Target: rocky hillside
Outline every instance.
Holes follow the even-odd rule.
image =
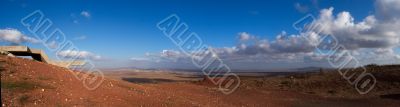
[[[400,100],[384,99],[358,99],[336,98],[330,98],[296,92],[296,90],[292,91],[269,88],[258,88],[248,85],[247,79],[243,78],[243,86],[231,94],[227,95],[221,93],[216,86],[204,85],[204,83],[182,82],[160,83],[142,84],[132,83],[121,80],[105,78],[101,85],[96,90],[89,90],[85,88],[83,82],[73,76],[81,72],[71,70],[27,59],[4,56],[0,56],[1,86],[1,99],[3,107],[14,106],[52,106],[50,107],[58,106],[65,107],[76,106],[80,107],[87,106],[96,106],[107,107],[111,106],[122,107],[136,106],[153,107],[185,107],[190,106],[223,107],[227,106],[232,107],[243,107],[248,106],[252,107],[257,106],[261,107],[270,106],[325,106],[323,107],[338,106],[350,107],[357,106],[397,106]],[[273,85],[268,86],[273,88]]]

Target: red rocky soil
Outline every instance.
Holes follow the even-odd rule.
[[[190,82],[175,82],[152,84],[137,84],[119,80],[105,78],[102,84],[96,90],[89,90],[84,87],[83,82],[74,77],[78,72],[32,60],[30,59],[16,58],[4,56],[0,56],[1,84],[1,96],[2,106],[58,106],[108,106],[125,107],[134,106],[154,106],[158,107],[171,106],[179,106],[183,107],[192,106],[203,106],[207,107],[212,106],[226,107],[237,106],[257,106],[261,107],[300,106],[362,106],[398,106],[399,100],[367,99],[347,99],[327,98],[314,95],[303,94],[289,91],[275,90],[262,90],[250,88],[241,88],[229,95],[225,95],[220,92],[213,86]]]

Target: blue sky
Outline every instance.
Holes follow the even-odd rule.
[[[213,47],[236,47],[240,41],[238,38],[240,32],[245,32],[260,39],[264,39],[272,41],[283,31],[289,34],[294,34],[298,33],[292,26],[293,23],[307,14],[319,15],[322,9],[326,9],[330,7],[334,8],[333,14],[335,15],[340,12],[345,11],[349,12],[356,22],[363,21],[366,16],[376,14],[373,0],[356,0],[352,1],[344,0],[331,0],[327,1],[311,0],[278,0],[272,1],[250,0],[200,0],[196,1],[172,0],[146,1],[127,1],[114,0],[110,1],[88,0],[72,0],[58,1],[46,0],[38,1],[16,0],[0,0],[0,11],[2,18],[0,18],[0,29],[12,28],[22,32],[24,35],[33,37],[27,29],[20,22],[21,18],[36,10],[40,10],[44,13],[46,17],[53,21],[54,25],[62,30],[65,34],[68,40],[71,40],[80,49],[100,56],[108,62],[113,61],[121,63],[131,62],[122,66],[128,66],[136,64],[129,59],[147,57],[146,54],[158,54],[164,50],[178,50],[177,46],[172,43],[156,26],[157,23],[171,14],[176,14],[185,22],[189,25],[191,31],[198,33],[205,43]],[[42,44],[26,43],[21,44],[37,48],[44,48]],[[394,53],[399,53],[399,47],[393,46]],[[99,65],[109,65],[106,62]],[[9,44],[3,41],[2,45]],[[50,53],[53,58],[55,53]],[[304,66],[315,66],[305,64]]]

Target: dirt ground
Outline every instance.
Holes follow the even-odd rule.
[[[108,74],[100,86],[94,90],[89,90],[84,87],[83,82],[74,77],[78,72],[39,62],[28,59],[0,56],[1,84],[1,96],[2,106],[57,106],[64,107],[75,106],[79,107],[88,106],[96,106],[107,107],[111,106],[124,107],[182,107],[192,106],[209,107],[224,107],[228,106],[237,107],[308,107],[312,106],[333,107],[374,106],[385,107],[390,106],[395,107],[400,104],[400,100],[396,99],[385,99],[377,97],[365,98],[345,98],[327,97],[316,95],[306,94],[290,90],[283,90],[271,88],[257,88],[250,86],[242,86],[232,94],[226,95],[217,90],[217,86],[207,85],[203,81],[195,80],[196,82],[172,78],[177,74],[156,72],[150,73],[142,73],[138,72],[125,76],[118,76],[118,74]],[[157,75],[161,77],[148,78],[148,76],[154,76]]]

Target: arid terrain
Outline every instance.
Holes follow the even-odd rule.
[[[292,106],[299,107],[321,106],[326,107],[352,107],[356,106],[361,107],[373,106],[386,107],[397,107],[400,103],[400,66],[393,65],[391,66],[372,66],[367,67],[376,77],[378,81],[376,88],[366,95],[361,95],[350,85],[336,72],[332,71],[328,71],[309,73],[293,74],[270,76],[241,76],[241,85],[233,94],[226,95],[217,90],[217,86],[212,85],[209,81],[203,81],[203,77],[195,74],[199,73],[192,73],[150,70],[128,70],[104,71],[106,76],[102,84],[96,90],[89,90],[85,88],[82,82],[74,77],[80,71],[73,71],[63,68],[35,61],[29,59],[0,56],[1,84],[1,94],[2,106],[58,106],[62,107],[77,106],[116,106],[121,107],[134,106],[159,106],[164,107],[176,106],[185,107],[189,106],[224,107],[236,106],[241,107],[245,106],[270,107]]]

